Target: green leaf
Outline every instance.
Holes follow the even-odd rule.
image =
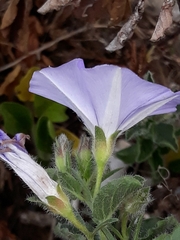
[[[141,224],[140,235],[140,239],[146,236],[149,229],[155,228],[156,227],[158,222],[160,219],[158,218],[153,217],[148,219],[143,220]]]
[[[73,169],[71,169],[72,173],[71,173],[74,177],[79,183],[81,185],[82,189],[81,196],[82,194],[84,201],[85,199],[85,203],[89,206],[90,210],[92,207],[92,196],[90,190],[90,189],[87,184],[81,177],[78,171],[77,171]]]
[[[137,137],[142,136],[146,136],[150,133],[149,132],[148,128],[143,125],[141,124],[143,123],[140,123],[136,125],[125,132],[125,134],[126,140],[137,139]]]
[[[170,236],[168,235],[170,234],[166,235],[168,234],[163,234],[159,236],[158,237],[153,239],[154,240],[171,240]],[[174,240],[175,240],[175,239],[174,238]]]
[[[143,162],[149,159],[153,153],[154,147],[154,145],[152,141],[148,139],[142,139],[138,138],[136,143],[127,148],[123,149],[116,153],[116,156],[123,161],[128,164],[131,164],[137,162]]]
[[[51,153],[52,149],[53,142],[55,137],[54,129],[52,124],[50,120],[46,117],[41,117],[38,121],[36,127],[35,137],[35,141],[37,146],[37,149],[45,153]]]
[[[180,235],[180,225],[178,225],[173,231],[171,235],[170,235],[172,240],[174,240],[179,239]]]
[[[70,194],[71,198],[75,200],[76,199],[80,199],[78,200],[84,201],[84,199],[83,199],[81,194],[82,190],[82,187],[80,183],[79,185],[79,183],[70,173],[66,172],[61,172],[59,175],[59,177],[60,183],[62,187],[66,192]]]
[[[163,220],[158,221],[156,225],[156,226],[149,228],[149,230],[147,230],[146,235],[143,237],[139,239],[142,240],[151,240],[155,238],[161,234],[165,234],[164,233],[166,234],[166,237],[168,233],[172,233],[174,228],[178,226],[178,223],[176,219],[172,216],[170,217],[168,217]],[[142,226],[140,227],[143,227],[143,223]],[[172,238],[167,239],[169,240]],[[175,240],[177,239],[172,239]]]
[[[138,142],[135,144],[131,145],[131,146],[119,151],[119,152],[116,153],[116,155],[119,159],[128,164],[131,164],[137,162],[140,154],[140,143]]]
[[[153,152],[154,146],[154,145],[152,141],[147,139],[141,139],[140,142],[140,153],[138,157],[137,162],[143,162],[150,158]]]
[[[110,171],[111,170],[107,170],[107,172],[105,172],[103,176],[103,180],[102,181],[106,180],[108,178],[114,174],[122,169],[123,168],[119,168],[115,169]]]
[[[151,131],[153,139],[153,141],[161,147],[168,147],[175,151],[179,150],[178,149],[178,143],[177,139],[175,135],[175,131],[172,125],[170,124],[162,123],[160,123],[156,125],[151,125],[150,131]]]
[[[152,168],[152,170],[153,168],[156,173],[159,166],[163,166],[163,160],[159,151],[159,149],[158,149],[154,151],[152,155],[152,158],[149,159],[149,164],[150,164]]]
[[[33,122],[31,113],[28,108],[18,103],[10,102],[5,102],[0,105],[0,115],[2,115],[4,122],[4,127],[6,132],[13,135],[19,132],[20,133],[30,134]]]
[[[107,228],[103,228],[102,231],[106,238],[106,239],[107,240],[116,240],[116,239]],[[105,239],[105,238],[101,238],[104,239]]]
[[[122,207],[120,207],[121,211],[125,210],[129,215],[142,215],[142,214],[145,210],[147,206],[151,200],[150,193],[150,188],[148,187],[143,187],[135,192],[135,193],[133,192],[127,196],[122,205]]]
[[[163,234],[153,239],[154,240],[179,240],[180,236],[180,226],[179,226],[175,228],[172,233],[167,235],[167,233],[165,234]]]
[[[142,187],[142,186],[141,182],[132,176],[125,176],[118,179],[116,179],[110,182],[106,185],[102,187],[94,200],[93,205],[93,217],[98,220],[99,220],[100,223],[105,221],[110,218],[112,218],[112,216],[123,201],[126,200],[127,196],[133,192],[136,191]]]
[[[119,221],[119,219],[117,218],[111,218],[107,220],[97,225],[97,226],[93,232],[93,235],[97,234],[95,233],[97,232],[104,227],[112,223]]]
[[[55,227],[54,231],[55,235],[59,237],[64,240],[86,240],[86,239],[83,235],[76,233],[72,232],[71,233],[72,229],[71,230],[70,232],[70,228],[72,228],[70,225],[64,226],[66,224],[61,225],[63,224],[58,223]]]
[[[66,107],[60,104],[50,100],[36,95],[35,97],[34,106],[36,116],[39,117],[45,116],[46,117],[53,122],[65,122],[68,118],[67,114],[66,113]]]
[[[59,173],[59,180],[61,185],[65,192],[67,192],[72,199],[78,199],[83,202],[85,203],[91,208],[92,201],[92,197],[89,189],[84,181],[76,170],[72,169],[71,173],[65,172],[67,173]]]

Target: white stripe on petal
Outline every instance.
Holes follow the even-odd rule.
[[[121,83],[122,79],[121,72],[121,68],[117,68],[113,77],[112,81],[112,85],[110,90],[109,91],[109,96],[108,101],[105,107],[105,113],[103,117],[103,122],[100,126],[104,131],[107,138],[113,133],[117,130],[120,112],[121,98]]]

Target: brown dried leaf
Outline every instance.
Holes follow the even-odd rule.
[[[131,8],[128,0],[124,0],[118,1],[120,0],[116,0],[108,1],[110,0],[105,0],[103,7],[107,7],[107,9],[109,13],[112,24],[115,24],[119,23],[125,19],[129,16],[131,12]]]
[[[134,32],[134,28],[135,28],[138,22],[141,18],[144,11],[144,0],[139,0],[134,12],[129,19],[128,22],[126,22],[118,33],[116,37],[112,40],[106,48],[106,50],[110,51],[111,52],[118,50],[122,48],[123,48],[124,44],[127,40],[131,38]]]
[[[172,10],[175,3],[174,0],[164,0],[163,5],[162,5],[160,14],[154,31],[152,36],[150,40],[154,42],[160,40],[165,35],[165,31],[170,27],[173,21],[172,18]]]
[[[29,35],[28,28],[28,24],[27,24],[30,11],[32,7],[32,0],[25,1],[23,0],[11,0],[8,8],[4,15],[3,20],[1,26],[1,32],[4,38],[8,41],[12,43],[15,48],[22,52],[27,52],[27,46]]]
[[[54,66],[53,62],[50,60],[51,59],[44,55],[41,55],[41,59],[44,64],[46,67],[49,66]]]
[[[19,2],[19,0],[11,0],[9,5],[2,19],[2,22],[0,28],[1,30],[6,28],[10,26],[13,22],[17,15],[18,8],[17,7],[17,6]]]
[[[58,10],[63,7],[69,5],[74,5],[76,7],[80,5],[78,4],[82,1],[80,0],[47,0],[43,5],[43,6],[38,9],[38,12],[42,14],[46,14],[46,13],[54,10]]]
[[[20,64],[19,66],[18,64],[6,77],[4,81],[0,87],[0,96],[4,94],[5,94],[6,90],[7,87],[14,81],[15,81],[20,72],[21,68]]]
[[[24,5],[22,4],[22,0],[20,0],[21,2],[21,6],[19,8],[18,13],[18,17],[16,23],[22,22],[21,23],[19,29],[19,31],[17,33],[17,37],[15,42],[16,46],[17,47],[19,51],[23,52],[27,52],[28,50],[29,31],[28,21],[29,17],[29,14],[32,7],[32,0],[25,1]]]

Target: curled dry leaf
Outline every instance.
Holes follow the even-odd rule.
[[[106,48],[106,50],[110,51],[111,52],[118,50],[122,48],[123,48],[124,44],[127,40],[131,38],[134,32],[134,28],[135,28],[138,22],[141,18],[144,11],[144,0],[139,0],[137,5],[135,9],[135,11],[130,17],[128,21],[126,22],[118,33],[116,37],[112,40]]]
[[[54,10],[58,10],[62,7],[69,5],[74,5],[76,7],[80,5],[78,4],[82,1],[80,0],[47,0],[43,5],[43,6],[38,9],[38,12],[42,14],[46,14],[46,13]]]
[[[6,90],[9,85],[13,82],[15,81],[19,74],[21,70],[21,65],[16,65],[16,66],[6,77],[4,81],[0,87],[0,96],[4,94],[6,94]]]
[[[160,14],[154,31],[152,36],[150,40],[154,42],[157,41],[163,37],[164,37],[165,33],[165,32],[171,25],[173,21],[172,16],[172,10],[175,3],[175,1],[173,0],[164,0],[163,5],[162,5]]]
[[[12,0],[9,5],[3,16],[0,28],[2,30],[10,26],[13,22],[17,15],[18,8],[17,7],[17,6],[19,2],[19,0]]]

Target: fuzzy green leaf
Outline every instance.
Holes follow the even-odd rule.
[[[59,174],[59,178],[62,188],[70,195],[71,199],[78,199],[82,201],[82,195],[81,197],[82,187],[81,185],[70,173],[66,172],[62,172]]]
[[[155,238],[157,240],[156,237],[160,235],[161,234],[168,233],[172,233],[174,228],[178,226],[178,223],[176,219],[173,216],[169,217],[168,217],[163,220],[158,221],[156,225],[157,226],[152,227],[148,229],[145,236],[141,238],[140,236],[140,240],[151,240]],[[169,240],[172,238],[167,239]],[[142,226],[143,228],[143,223]],[[175,240],[177,239],[172,239]],[[158,240],[160,240],[159,238]]]
[[[106,185],[101,188],[95,199],[93,203],[93,217],[98,220],[99,220],[100,223],[105,221],[110,218],[111,218],[117,209],[122,203],[132,192],[136,191],[142,187],[142,186],[141,182],[132,176],[125,176],[118,179],[116,179],[112,181]]]
[[[72,231],[72,227],[70,225],[64,226],[64,223],[63,226],[59,223],[58,223],[55,228],[54,231],[55,235],[59,237],[64,240],[86,240],[86,238],[82,235],[77,233],[71,232]],[[71,231],[70,230],[71,227]]]
[[[180,224],[179,226],[175,228],[171,234],[166,234],[168,233],[164,234],[163,234],[153,239],[154,240],[179,240],[180,236]]]
[[[93,234],[94,234],[99,231],[99,230],[112,223],[119,221],[119,219],[117,218],[111,218],[107,220],[97,225],[97,226],[93,232]]]

